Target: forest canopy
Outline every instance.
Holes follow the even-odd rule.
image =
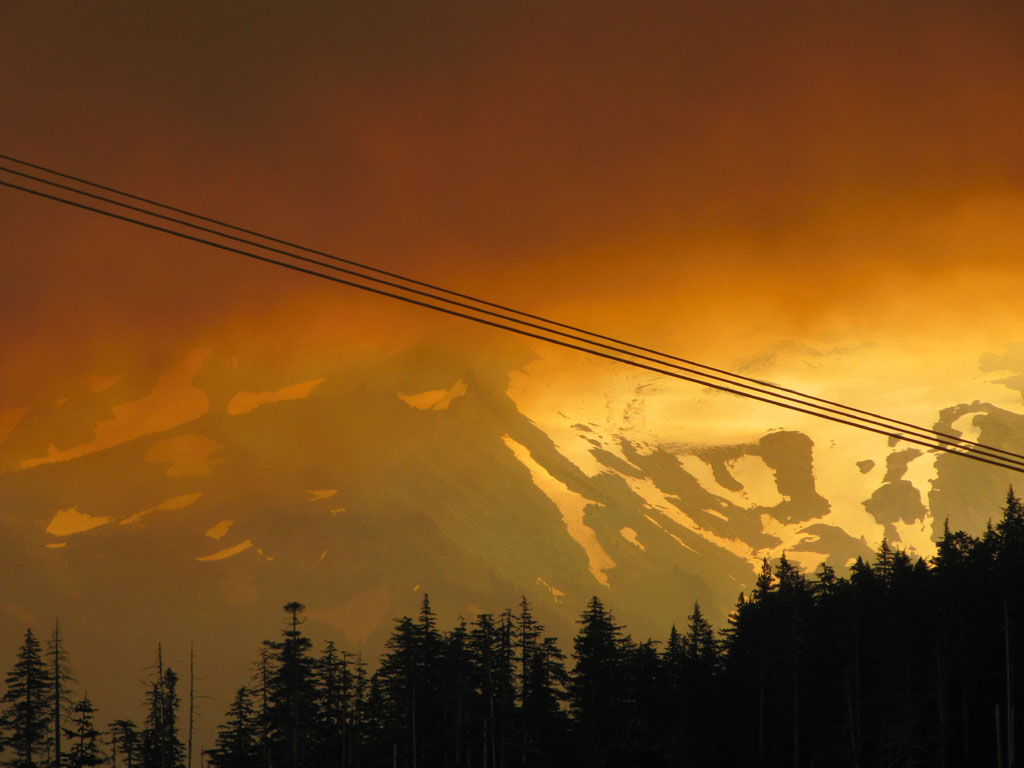
[[[1010,489],[1000,520],[978,537],[945,527],[932,561],[915,560],[883,539],[870,563],[858,558],[844,577],[825,564],[809,576],[783,556],[776,562],[764,560],[753,591],[740,595],[725,627],[716,632],[695,602],[686,627],[670,627],[664,640],[634,640],[597,596],[584,607],[568,651],[539,623],[525,597],[518,606],[441,628],[426,594],[417,616],[398,618],[373,671],[361,657],[327,642],[318,650],[302,630],[305,605],[285,604],[281,637],[261,643],[248,680],[242,680],[225,714],[214,749],[192,750],[192,708],[183,706],[179,674],[163,665],[159,649],[147,684],[140,721],[112,718],[103,728],[87,695],[78,695],[59,622],[44,644],[28,629],[0,697],[0,759],[11,768],[81,768],[101,765],[146,768],[272,768],[578,766],[940,766],[1013,765],[1020,730],[1014,704],[1022,695],[1020,668],[1024,615],[1024,506]]]

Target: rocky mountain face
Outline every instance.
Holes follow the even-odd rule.
[[[869,556],[882,536],[925,557],[944,520],[977,533],[1006,493],[1006,472],[943,455],[935,457],[897,443],[883,459],[866,459],[838,470],[874,487],[853,512],[841,509],[819,489],[818,475],[829,456],[804,432],[776,429],[745,445],[706,445],[697,434],[679,434],[670,442],[641,441],[598,421],[578,421],[570,408],[551,417],[565,420],[557,441],[510,396],[509,371],[525,365],[526,353],[473,363],[453,353],[414,347],[383,361],[322,365],[296,381],[224,350],[195,350],[154,381],[88,378],[56,404],[4,411],[6,437],[0,431],[0,663],[11,659],[26,625],[43,634],[61,616],[81,678],[111,716],[134,715],[143,691],[138,684],[159,640],[180,669],[190,641],[197,647],[203,692],[217,697],[207,708],[219,715],[232,689],[242,682],[262,640],[278,634],[281,605],[295,599],[308,605],[308,634],[375,657],[398,615],[414,612],[426,591],[445,625],[531,599],[541,620],[568,645],[580,610],[591,595],[600,595],[635,636],[664,638],[672,622],[682,626],[696,599],[720,627],[741,590],[750,590],[761,557],[785,555],[811,571],[823,560],[841,570],[857,556]],[[1000,445],[1023,444],[1024,417],[983,403],[948,407],[938,415],[936,426]],[[928,473],[911,470],[927,459]]]

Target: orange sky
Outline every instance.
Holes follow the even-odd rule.
[[[1006,4],[834,3],[549,4],[209,3],[63,3],[5,3],[0,8],[0,150],[446,285],[728,366],[781,338],[825,344],[891,343],[936,355],[947,344],[982,353],[1016,340],[1024,266],[1024,7]],[[453,334],[452,321],[433,325],[422,313],[0,190],[0,348],[4,353],[3,404],[18,406],[70,373],[116,373],[126,365],[165,367],[180,351],[224,338],[263,339],[271,349],[383,344],[426,328]]]
[[[5,0],[0,3],[0,152],[493,300],[928,427],[946,406],[979,400],[1020,413],[1024,404],[1005,378],[1024,369],[1024,3],[884,0],[669,0],[665,2],[411,1]],[[275,399],[303,397],[346,356],[375,355],[421,336],[474,350],[509,344],[504,335],[0,188],[0,471],[12,471],[98,451],[214,412],[237,413]],[[597,461],[574,425],[605,420],[598,431],[642,445],[692,441],[729,445],[753,442],[772,429],[797,429],[812,436],[815,486],[833,505],[833,522],[875,544],[886,530],[862,504],[881,484],[892,449],[884,438],[539,345],[540,357],[510,376],[509,396],[567,459],[584,468]],[[167,477],[209,474],[222,446],[209,436],[180,430],[151,447],[145,462],[169,462]],[[83,530],[115,512],[76,499],[33,513],[59,533]],[[205,535],[209,560],[268,545],[254,537],[221,538],[237,515],[228,511]],[[140,504],[123,522],[212,500],[184,487]],[[900,542],[926,555],[934,530],[929,511]],[[400,393],[418,407],[461,382],[437,381]],[[386,622],[387,592],[367,591],[355,611]],[[905,473],[925,497],[936,464],[930,454]],[[159,619],[147,631],[166,640],[181,628]],[[318,484],[300,486],[300,495],[331,492]],[[26,436],[3,441],[24,417]],[[134,688],[141,662],[124,664]],[[781,547],[804,534],[791,527]]]

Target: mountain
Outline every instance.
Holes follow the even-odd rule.
[[[111,717],[135,714],[143,691],[138,684],[159,640],[180,671],[191,641],[199,651],[200,690],[217,698],[208,708],[219,714],[265,638],[278,634],[281,605],[295,599],[307,604],[310,635],[376,656],[398,615],[414,612],[427,591],[443,623],[516,604],[524,593],[536,606],[539,618],[568,645],[579,611],[593,593],[603,597],[634,636],[664,638],[672,622],[682,626],[696,599],[719,627],[741,591],[750,589],[761,558],[785,555],[812,571],[823,560],[841,570],[858,556],[868,557],[882,536],[925,557],[944,520],[977,533],[997,510],[1006,489],[1006,471],[893,443],[882,456],[847,462],[850,452],[797,429],[775,429],[735,444],[706,444],[697,426],[674,425],[671,440],[657,439],[599,414],[582,421],[578,407],[532,412],[523,393],[546,384],[530,380],[530,351],[516,347],[476,356],[420,345],[381,359],[316,361],[307,368],[275,366],[232,350],[195,349],[160,375],[82,378],[67,397],[0,413],[0,518],[0,557],[4,563],[0,604],[0,663],[11,659],[26,624],[43,634],[58,615],[67,631],[82,683]],[[977,401],[940,410],[935,426],[1001,445],[1021,444],[1024,416]],[[627,391],[626,421],[636,417],[652,394],[647,383]],[[842,503],[822,490],[826,474],[831,486],[852,489]]]

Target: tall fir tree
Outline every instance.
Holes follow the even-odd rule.
[[[94,726],[95,710],[87,695],[71,706],[69,722],[70,727],[64,727],[63,732],[69,744],[65,758],[61,764],[61,768],[94,768],[106,762],[99,743],[100,732]]]
[[[124,768],[136,768],[138,763],[139,735],[136,724],[131,719],[117,719],[108,724],[107,729],[109,737],[112,768],[118,768],[123,762]]]
[[[268,710],[271,738],[271,758],[273,765],[291,768],[304,768],[311,764],[314,726],[316,719],[315,702],[316,698],[314,661],[311,655],[312,641],[301,632],[305,606],[297,602],[290,602],[284,606],[286,620],[281,640],[267,643],[274,666],[269,682],[269,705]]]
[[[253,705],[253,692],[243,685],[236,693],[231,705],[226,713],[226,721],[218,729],[218,734],[215,748],[208,752],[210,759],[209,764],[210,768],[252,768],[260,764],[259,724],[256,710]]]
[[[713,628],[702,612],[699,602],[695,600],[692,614],[688,618],[688,630],[684,643],[685,653],[694,667],[710,678],[717,666],[718,658],[718,645],[715,639]]]
[[[595,766],[616,765],[623,757],[627,716],[624,707],[626,700],[624,669],[625,651],[629,640],[622,635],[622,628],[615,624],[612,614],[595,595],[577,622],[581,626],[574,640],[575,667],[571,676],[570,703],[578,737],[581,762]]]
[[[476,705],[475,676],[476,672],[469,646],[469,633],[465,620],[460,620],[454,629],[443,636],[442,665],[442,687],[444,694],[444,724],[446,747],[445,762],[455,766],[462,766],[466,764],[467,751],[471,749],[473,715]]]
[[[50,729],[52,722],[51,696],[53,683],[48,668],[44,661],[41,646],[32,631],[28,629],[17,655],[16,663],[6,677],[6,690],[0,702],[0,733],[4,737],[2,742],[14,755],[5,758],[2,764],[10,768],[34,768],[45,765],[46,757],[52,746],[52,733]]]
[[[535,644],[529,664],[521,715],[528,738],[521,760],[522,765],[532,766],[561,765],[568,754],[566,739],[569,732],[569,720],[566,707],[568,701],[569,677],[565,667],[565,656],[554,637],[547,636]]]
[[[66,648],[64,635],[58,618],[48,640],[45,654],[51,679],[51,714],[53,725],[53,763],[58,767],[62,765],[63,746],[62,742],[63,730],[62,723],[71,713],[71,690],[70,685],[74,680],[69,654]]]
[[[143,730],[141,734],[140,755],[142,768],[181,768],[184,764],[185,746],[179,737],[177,724],[180,701],[177,691],[178,676],[172,669],[163,667],[162,648],[158,646],[158,657],[155,679],[151,682],[146,695],[146,707],[147,713]]]
[[[348,750],[354,705],[354,682],[349,654],[338,650],[333,642],[328,641],[315,664],[316,723],[314,736],[317,761],[326,766],[346,766],[350,763]]]
[[[255,702],[260,759],[260,765],[264,768],[271,768],[272,726],[270,711],[271,697],[271,682],[273,675],[274,663],[269,642],[263,644],[253,668],[253,674],[251,680]]]

